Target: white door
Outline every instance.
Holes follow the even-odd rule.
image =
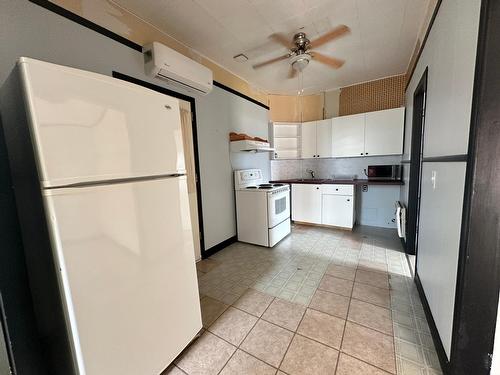
[[[318,158],[327,158],[332,156],[332,120],[330,119],[323,120],[317,121],[316,126],[316,152]]]
[[[194,151],[194,142],[192,130],[192,115],[190,103],[182,100],[179,100],[181,115],[181,120],[183,140],[184,147],[183,145],[185,159],[187,182],[189,200],[191,219],[195,256],[196,261],[201,260],[200,232],[198,214],[198,199],[196,185],[197,178],[196,175]]]
[[[33,140],[37,153],[39,171],[43,188],[94,181],[180,173],[185,173],[184,153],[178,100],[142,87],[109,77],[97,74],[29,59],[20,64]]]
[[[322,197],[322,224],[348,228],[352,228],[353,224],[353,214],[354,210],[353,197],[351,196],[324,194]]]
[[[316,152],[316,121],[302,123],[301,128],[301,158],[315,158],[317,153]]]
[[[63,299],[72,334],[72,340],[81,375],[129,375],[161,373],[186,346],[202,327],[187,192],[186,177],[179,177],[90,187],[51,189],[44,193],[51,238],[63,293]]]
[[[305,184],[292,184],[292,220],[301,222],[321,224],[321,185]]]
[[[385,155],[402,154],[403,150],[404,113],[405,108],[396,108],[387,110],[366,113],[365,134],[365,155]]]
[[[345,157],[364,156],[364,144],[365,114],[358,114],[356,115],[337,117],[332,119],[332,153],[334,157]]]

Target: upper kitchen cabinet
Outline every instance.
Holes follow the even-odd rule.
[[[335,157],[345,157],[364,156],[365,124],[365,114],[358,114],[347,116],[337,117],[332,119],[332,155]]]
[[[302,158],[326,158],[332,156],[332,145],[331,143],[332,125],[331,119],[324,119],[326,120],[321,120],[302,123],[301,130],[302,135],[301,152]]]
[[[403,144],[404,114],[404,108],[393,109],[339,117],[333,119],[332,134],[332,149],[334,157],[374,156],[402,154]]]
[[[316,158],[316,121],[312,121],[310,122],[306,122],[302,123],[301,128],[301,154],[302,158]]]
[[[397,108],[386,110],[366,113],[365,122],[365,147],[364,151],[365,155],[393,155],[402,154],[403,150],[404,108]]]

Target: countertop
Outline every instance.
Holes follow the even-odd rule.
[[[277,183],[300,184],[338,184],[361,185],[404,185],[404,182],[400,180],[379,180],[357,179],[352,180],[334,179],[321,179],[295,179],[275,180],[269,181],[272,183]]]

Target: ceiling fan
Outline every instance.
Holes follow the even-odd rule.
[[[304,32],[299,32],[295,34],[292,41],[282,34],[278,33],[272,35],[268,37],[289,49],[288,53],[282,56],[275,58],[253,65],[253,69],[258,69],[273,63],[284,60],[289,59],[290,67],[288,78],[292,78],[296,76],[297,72],[302,71],[309,63],[311,59],[327,65],[335,69],[340,68],[346,61],[329,56],[310,50],[333,40],[337,39],[349,33],[350,31],[349,26],[341,25],[312,41],[309,40]]]

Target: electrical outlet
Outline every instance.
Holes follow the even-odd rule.
[[[368,185],[362,185],[362,192],[367,192],[368,190]]]

